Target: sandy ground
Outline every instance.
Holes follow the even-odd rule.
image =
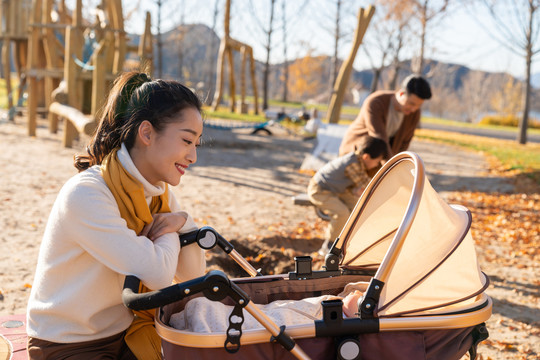
[[[310,176],[297,171],[304,157],[313,149],[314,142],[302,140],[278,128],[273,128],[274,136],[251,135],[249,130],[230,131],[207,129],[204,136],[207,143],[200,148],[198,163],[183,177],[181,185],[173,190],[186,210],[190,212],[198,224],[212,226],[235,245],[238,251],[263,269],[263,273],[281,273],[291,270],[294,255],[313,254],[320,246],[325,223],[318,219],[313,209],[294,205],[291,197],[305,190]],[[57,193],[64,182],[77,172],[72,165],[73,154],[82,149],[88,139],[84,138],[71,150],[61,147],[61,134],[49,134],[44,119],[40,119],[36,137],[28,137],[25,118],[17,118],[15,123],[0,122],[0,227],[0,315],[24,313],[33,278],[42,234],[51,208]],[[488,262],[483,255],[484,249],[477,249],[483,270],[491,277],[492,283],[487,291],[494,301],[493,315],[488,322],[490,341],[479,346],[484,359],[537,359],[540,354],[538,288],[539,264],[529,264],[525,268],[505,267]],[[432,186],[445,197],[455,191],[514,192],[512,181],[489,175],[487,163],[483,155],[427,142],[413,141],[411,150],[417,152],[424,161]],[[207,257],[212,267],[231,269],[232,260],[212,250]]]

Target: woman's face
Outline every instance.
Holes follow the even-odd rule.
[[[148,141],[145,145],[142,159],[133,159],[137,167],[143,176],[151,183],[155,185],[162,181],[174,186],[180,184],[180,179],[185,173],[188,167],[196,162],[197,158],[196,148],[200,143],[203,127],[203,123],[201,115],[197,109],[193,108],[186,108],[173,117],[172,121],[168,123],[162,131],[158,133],[149,123],[145,125],[150,127],[148,131],[142,130],[142,137],[148,136]]]

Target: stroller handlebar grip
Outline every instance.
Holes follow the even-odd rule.
[[[203,283],[206,276],[202,276],[179,284],[175,284],[162,289],[143,293],[138,293],[141,280],[134,276],[130,275],[125,277],[124,288],[122,292],[122,300],[125,306],[133,310],[146,310],[160,307],[182,299],[193,292],[200,291],[201,284]]]
[[[236,302],[245,306],[250,300],[248,295],[239,288],[236,284],[232,283],[229,279],[222,271],[216,270],[212,270],[203,276],[158,290],[142,293],[138,293],[140,285],[140,279],[134,276],[126,276],[122,293],[122,300],[125,306],[133,310],[146,310],[160,307],[183,299],[188,296],[201,292],[208,298],[214,301],[218,301],[229,296]]]

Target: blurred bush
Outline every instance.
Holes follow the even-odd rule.
[[[520,119],[518,116],[512,115],[487,115],[482,118],[479,123],[481,125],[492,125],[499,126],[518,127]],[[529,118],[528,123],[528,127],[531,128],[540,129],[540,121],[533,118]]]

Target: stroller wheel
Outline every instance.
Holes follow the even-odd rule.
[[[357,340],[349,338],[340,343],[338,347],[338,360],[361,360],[360,345]]]

